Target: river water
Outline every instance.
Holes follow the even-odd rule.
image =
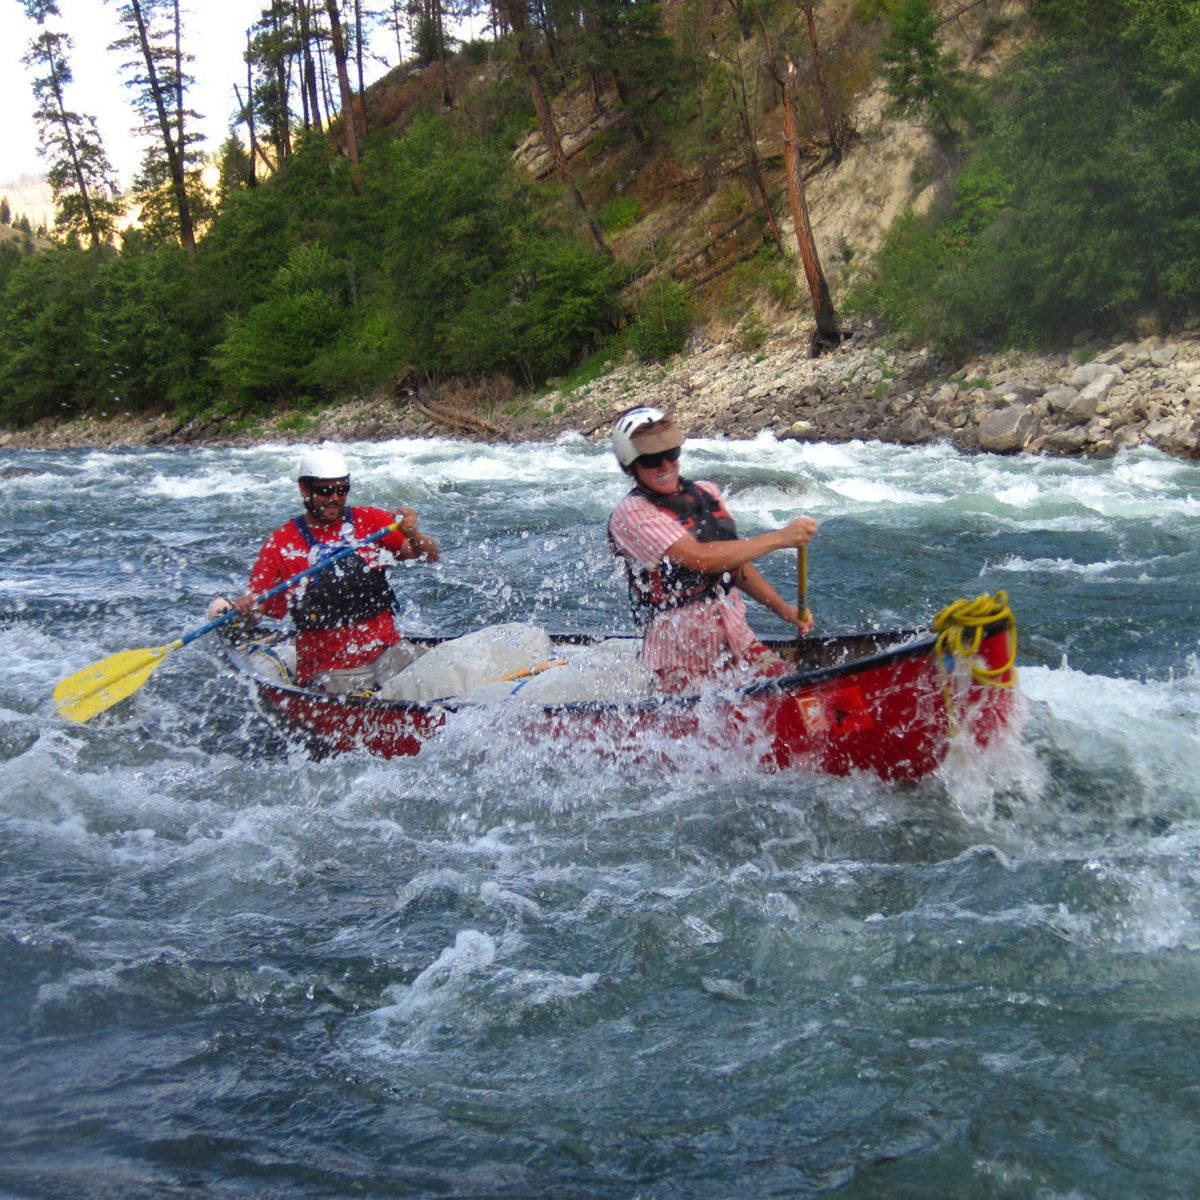
[[[672,744],[656,768],[612,761],[571,743],[525,744],[480,713],[463,715],[417,759],[386,762],[351,755],[313,762],[281,741],[203,638],[175,653],[132,699],[82,726],[57,720],[49,694],[58,679],[119,649],[158,645],[202,624],[210,596],[239,589],[261,539],[297,509],[290,448],[4,453],[0,574],[0,1193],[8,1197],[800,1197],[1186,1197],[1200,1179],[1200,670],[1200,467],[1142,450],[1099,462],[962,456],[948,448],[782,443],[767,438],[689,442],[686,473],[721,482],[746,533],[806,511],[823,525],[810,557],[810,601],[824,632],[923,623],[950,600],[1006,589],[1019,624],[1023,728],[987,753],[957,755],[919,786],[756,771],[750,761]],[[397,570],[410,631],[458,633],[500,620],[531,619],[553,630],[628,630],[625,590],[604,545],[603,519],[625,489],[605,448],[571,437],[549,445],[486,447],[443,439],[347,445],[358,501],[416,507],[444,560]],[[783,594],[795,594],[794,560],[780,553],[762,564]],[[786,632],[752,604],[760,633]]]

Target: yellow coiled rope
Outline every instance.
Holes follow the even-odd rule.
[[[957,662],[969,663],[972,678],[979,684],[998,687],[1012,687],[1016,680],[1015,664],[1017,651],[1016,624],[1005,591],[999,591],[992,595],[981,595],[972,601],[961,598],[940,611],[934,619],[932,627],[936,635],[935,652],[940,668],[945,671],[944,663],[948,657]],[[977,657],[987,626],[1007,619],[1010,628],[1009,659],[1001,666],[990,669],[978,661]]]

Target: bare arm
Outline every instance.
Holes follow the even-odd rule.
[[[788,623],[796,626],[800,632],[807,633],[813,628],[813,620],[810,613],[806,616],[800,612],[797,606],[784,601],[754,564],[746,564],[741,569],[735,582],[740,589]]]
[[[411,553],[402,553],[401,558],[418,558],[430,563],[438,561],[440,554],[439,544],[432,537],[418,532],[410,536],[406,547],[411,547]]]
[[[808,544],[817,531],[816,523],[809,518],[801,517],[795,519],[780,529],[743,539],[707,542],[701,542],[686,533],[666,550],[665,557],[678,565],[711,573],[736,570],[764,555],[780,549],[797,548]]]

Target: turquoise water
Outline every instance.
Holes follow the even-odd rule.
[[[946,448],[780,443],[766,438],[688,443],[686,472],[720,481],[747,533],[808,512],[823,525],[810,557],[810,602],[824,631],[922,623],[954,598],[1007,589],[1020,626],[1023,727],[984,755],[959,754],[916,788],[799,774],[762,775],[745,759],[668,744],[660,771],[604,759],[584,745],[519,742],[487,714],[464,713],[416,760],[308,759],[281,742],[203,639],[175,653],[132,700],[82,727],[57,720],[49,696],[58,679],[119,649],[160,644],[202,624],[210,596],[239,589],[261,539],[296,510],[291,448],[1,454],[0,653],[7,667],[0,682],[0,1194],[16,1197],[542,1197],[1185,1197],[1200,1176],[1200,787],[1199,467],[1144,450],[1099,462],[962,456]],[[624,487],[605,449],[571,437],[552,445],[484,447],[446,440],[348,444],[359,501],[416,506],[444,561],[396,571],[409,630],[452,634],[500,620],[532,619],[555,631],[629,629],[623,585],[604,546],[603,521]],[[794,560],[780,553],[761,565],[783,593],[795,590]],[[752,620],[764,635],[785,631],[760,608]]]

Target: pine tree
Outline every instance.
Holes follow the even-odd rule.
[[[248,30],[247,61],[250,81],[244,116],[248,123],[261,129],[261,138],[273,148],[271,168],[276,170],[292,153],[292,117],[291,97],[298,49],[295,8],[286,0],[272,0],[261,12],[259,20]],[[308,109],[315,104],[315,79],[308,75],[301,58],[303,75],[301,94],[307,124],[311,119]],[[307,26],[309,10],[306,0],[301,0]],[[309,43],[306,30],[302,35],[306,53]]]
[[[345,43],[342,32],[338,0],[325,0],[326,10],[330,26],[330,34],[342,104],[341,122],[345,150],[350,163],[352,186],[355,193],[360,193],[362,188],[359,161],[359,147],[360,135],[353,96],[350,86]]]
[[[941,20],[931,0],[900,0],[891,20],[891,29],[880,53],[887,90],[894,99],[894,110],[903,113],[925,114],[948,139],[958,137],[955,120],[963,114],[969,104],[969,87],[954,55],[942,48],[939,31]]]
[[[67,106],[66,89],[73,78],[67,57],[72,45],[69,35],[48,29],[47,18],[61,17],[55,0],[23,0],[26,15],[38,24],[39,30],[22,61],[34,72],[33,93],[36,105],[34,118],[38,128],[41,154],[48,162],[47,176],[57,205],[56,228],[63,237],[86,235],[94,247],[110,241],[120,206],[114,172],[106,154],[94,118],[76,113]]]
[[[192,59],[182,48],[182,24],[179,0],[125,0],[117,15],[128,33],[112,47],[134,53],[124,68],[131,74],[127,85],[134,90],[134,106],[143,119],[142,130],[153,137],[134,188],[153,232],[165,233],[162,216],[165,211],[173,212],[173,231],[188,253],[195,253],[195,209],[203,202],[199,180],[200,160],[194,144],[200,139],[188,131],[187,120],[198,115],[186,108],[186,88],[192,81],[183,66]],[[166,16],[165,28],[157,19]]]
[[[575,206],[596,249],[610,258],[612,254],[595,219],[588,208],[565,153],[546,92],[541,69],[535,54],[528,0],[497,0],[504,21],[514,33],[522,67],[528,83],[543,139],[550,153],[560,179],[574,200]]]

